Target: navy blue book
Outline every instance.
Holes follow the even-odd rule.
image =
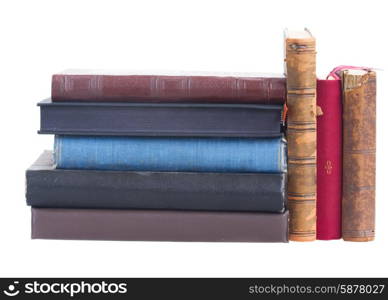
[[[286,204],[285,190],[287,177],[285,173],[221,173],[199,172],[152,172],[58,169],[53,162],[53,152],[45,151],[33,165],[26,171],[26,196],[28,205],[35,207],[57,208],[140,209],[193,210],[218,211],[257,211],[279,213],[284,212]]]
[[[225,172],[256,172],[277,173],[286,171],[286,161],[285,140],[281,138],[201,138],[171,137],[127,137],[105,136],[74,136],[60,135],[55,137],[54,151],[57,168],[68,169],[115,170],[148,171]]]
[[[228,104],[175,103],[128,103],[106,102],[53,102],[49,99],[39,103],[41,116],[39,133],[46,134],[79,135],[97,135],[104,136],[108,135],[121,136],[187,136],[210,137],[281,137],[281,121],[282,105]]]

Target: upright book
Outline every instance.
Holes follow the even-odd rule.
[[[279,213],[284,212],[286,204],[285,197],[286,173],[223,173],[193,172],[151,172],[57,169],[53,161],[53,155],[51,151],[45,151],[33,165],[26,171],[26,196],[28,205],[35,207],[68,208],[100,208],[123,209],[162,209],[185,210],[232,211],[257,211]]]
[[[285,76],[269,74],[233,73],[175,72],[143,72],[96,70],[68,70],[61,73],[54,74],[52,78],[52,101],[96,101],[163,102],[240,103],[273,104],[283,104],[285,100]]]
[[[317,105],[321,113],[317,118],[317,239],[322,240],[338,239],[341,238],[341,209],[342,187],[342,113],[341,90],[341,80],[332,78],[334,79],[317,80]]]
[[[285,36],[285,70],[287,74],[287,100],[288,112],[287,127],[288,149],[288,202],[290,213],[290,240],[297,241],[312,241],[316,239],[316,56],[315,39],[308,30],[300,32],[292,32],[286,31]]]
[[[277,173],[286,171],[286,145],[283,138],[226,138],[152,137],[126,137],[76,136],[60,135],[55,137],[55,161],[57,168],[74,169],[119,170],[144,171],[166,171],[213,172],[254,173],[256,172]]]
[[[39,103],[41,115],[41,127],[39,133],[54,134],[85,135],[155,136],[180,136],[225,137],[272,137],[281,136],[281,119],[282,105],[234,104],[170,103],[87,102],[53,102],[49,99]]]
[[[343,97],[343,187],[342,210],[342,235],[344,240],[349,241],[370,241],[374,239],[375,235],[375,203],[376,137],[376,72],[369,70],[342,70]]]

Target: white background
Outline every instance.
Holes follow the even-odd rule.
[[[280,244],[113,242],[30,240],[30,210],[25,203],[25,170],[43,150],[52,148],[53,136],[38,136],[39,111],[35,103],[50,95],[51,74],[67,68],[95,68],[276,72],[283,72],[283,28],[299,29],[307,26],[316,37],[318,54],[317,70],[320,77],[325,76],[335,65],[346,64],[378,67],[387,70],[387,10],[382,6],[387,1],[273,1],[210,1],[145,1],[79,1],[36,1],[1,0],[0,7],[0,119],[1,124],[0,167],[0,276],[388,276],[387,154],[386,122],[388,105],[386,72],[378,72],[377,240],[369,243],[352,243],[340,241]]]

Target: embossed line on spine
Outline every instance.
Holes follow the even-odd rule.
[[[303,165],[302,164],[307,167],[315,167],[316,163],[316,158],[315,156],[309,157],[302,157],[288,156],[289,164],[299,165]]]
[[[347,191],[348,192],[366,191],[368,190],[373,191],[377,188],[376,187],[375,185],[361,186],[354,185],[350,184],[347,184],[346,189],[344,192],[344,195]]]
[[[375,231],[372,229],[368,230],[342,230],[342,232],[343,236],[348,237],[374,237],[375,235]]]
[[[272,81],[270,80],[266,80],[267,84],[267,99],[266,101],[269,105],[270,103],[270,96],[272,88]]]
[[[376,153],[376,149],[370,149],[360,150],[356,150],[348,149],[344,148],[343,151],[344,153],[351,154],[374,154]]]
[[[310,199],[303,199],[304,196],[290,196],[290,194],[287,196],[289,197],[288,200],[290,202],[297,205],[298,204],[302,205],[310,203],[313,204],[317,203],[316,202],[315,195],[310,197],[312,198]],[[295,198],[290,198],[290,197],[294,197]]]
[[[293,96],[302,97],[315,97],[316,95],[316,86],[300,87],[297,86],[293,87],[289,85],[288,84],[288,88],[287,93],[289,97],[295,97]],[[304,93],[299,93],[302,92]]]
[[[316,125],[316,121],[288,121],[290,122],[286,122],[290,125],[314,125],[314,126]]]
[[[289,235],[295,235],[303,237],[306,236],[306,237],[311,236],[315,236],[316,232],[314,231],[293,231],[289,233],[291,234]]]
[[[314,128],[287,128],[287,131],[290,132],[316,132],[316,129]]]

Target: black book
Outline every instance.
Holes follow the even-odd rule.
[[[236,211],[284,212],[286,203],[285,190],[286,174],[282,173],[206,173],[184,172],[145,172],[56,169],[53,160],[53,155],[51,151],[45,151],[40,157],[26,172],[27,186],[26,196],[28,204],[35,207],[62,208],[100,208],[123,209],[159,209],[184,210]]]
[[[48,134],[91,135],[151,136],[171,136],[236,137],[276,137],[281,136],[281,121],[282,105],[221,104],[175,103],[130,103],[108,102],[53,102],[49,99],[38,103],[41,113],[41,125],[39,133]]]

